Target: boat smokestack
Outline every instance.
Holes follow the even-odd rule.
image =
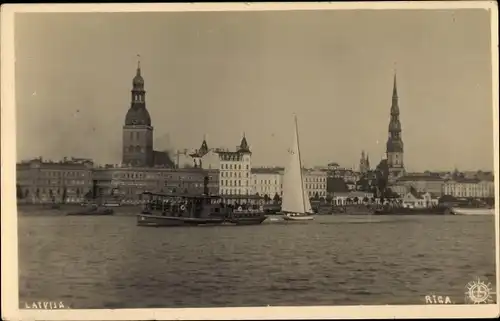
[[[209,177],[207,176],[205,176],[204,179],[204,192],[202,192],[206,195],[210,194],[209,193],[208,185],[209,181]]]

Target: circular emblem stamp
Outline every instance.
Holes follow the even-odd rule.
[[[466,284],[465,300],[467,304],[482,304],[493,303],[492,293],[494,294],[491,284],[484,279],[477,277],[476,279]]]

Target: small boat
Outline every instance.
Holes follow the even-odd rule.
[[[95,205],[91,205],[84,209],[78,211],[66,213],[68,214],[65,215],[70,216],[102,216],[113,215],[114,213],[113,209],[111,209],[106,207]]]
[[[142,194],[146,199],[143,211],[137,215],[137,226],[163,227],[184,226],[236,225],[257,225],[265,221],[267,217],[262,207],[243,204],[236,207],[223,202],[224,198],[217,195],[209,195],[208,190],[208,177],[205,177],[205,183],[204,194],[198,195],[157,194],[148,192]]]
[[[453,207],[449,208],[447,213],[449,214],[458,215],[495,215],[495,210],[492,208],[483,208],[479,207],[475,208],[469,207]]]
[[[289,151],[290,157],[289,165],[285,169],[283,180],[283,191],[281,212],[284,220],[291,221],[309,221],[314,219],[314,214],[304,183],[300,150],[297,117],[294,115],[295,125],[295,130],[292,147]]]

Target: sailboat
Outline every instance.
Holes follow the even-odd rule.
[[[290,157],[289,163],[285,170],[283,181],[282,211],[283,219],[289,221],[302,221],[313,220],[313,212],[307,192],[304,187],[304,183],[300,151],[298,125],[297,118],[294,114],[295,130],[292,147],[289,151]]]

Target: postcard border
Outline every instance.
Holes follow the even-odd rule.
[[[17,228],[17,210],[14,184],[16,177],[15,169],[16,155],[15,89],[14,60],[14,14],[22,12],[136,12],[159,11],[169,12],[192,11],[223,11],[344,10],[367,9],[379,10],[398,9],[482,9],[489,10],[491,14],[491,27],[494,141],[495,199],[495,204],[499,204],[499,137],[498,120],[499,112],[498,89],[498,8],[495,1],[468,1],[416,2],[313,3],[229,3],[151,4],[6,4],[2,5],[1,26],[1,145],[2,175],[1,188],[2,288],[2,317],[9,320],[154,320],[169,319],[198,320],[218,319],[222,320],[235,319],[306,319],[413,318],[461,318],[498,317],[499,311],[500,275],[499,271],[500,261],[500,232],[499,205],[495,208],[496,252],[497,303],[490,305],[460,305],[352,306],[233,308],[142,309],[60,310],[19,310]]]

